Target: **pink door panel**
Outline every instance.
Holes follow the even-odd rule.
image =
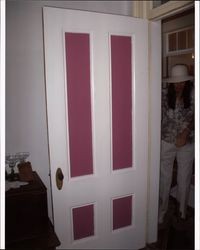
[[[70,166],[71,173],[71,177],[93,174],[93,166],[92,143],[92,134],[91,111],[91,102],[90,79],[90,39],[89,34],[71,33],[65,33],[66,57],[67,85],[68,109],[69,133]]]
[[[112,130],[113,162],[113,170],[128,168],[132,167],[132,74],[131,70],[132,66],[131,62],[132,58],[131,54],[132,52],[131,41],[131,37],[125,36],[111,35],[111,64],[112,86]]]
[[[84,206],[75,208],[74,207],[72,211],[73,219],[73,232],[74,240],[83,239],[81,238],[89,237],[94,235],[94,205],[92,204],[90,205]]]
[[[132,225],[132,196],[125,196],[127,197],[116,198],[118,199],[113,199],[113,230],[114,230]]]

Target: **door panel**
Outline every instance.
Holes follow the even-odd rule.
[[[91,101],[90,84],[91,86],[90,77],[90,40],[89,34],[71,33],[65,33],[66,66],[67,86],[68,113],[69,139],[70,165],[70,176],[73,177],[85,175],[93,173],[92,140]]]
[[[132,195],[129,195],[129,196],[113,199],[113,206],[112,210],[113,214],[113,230],[119,229],[120,228],[124,228],[128,226],[131,226],[133,223],[132,219],[133,219],[132,213],[133,209],[132,204]]]
[[[117,36],[111,35],[111,72],[112,80],[111,78],[112,92],[112,135],[113,157],[113,170],[127,168],[132,166],[132,102],[132,77],[131,73],[132,65],[132,42],[130,36]]]
[[[148,67],[147,63],[148,53],[148,32],[147,21],[128,17],[88,12],[44,7],[44,26],[46,81],[49,143],[55,230],[61,242],[61,248],[88,248],[95,248],[137,249],[145,246],[146,227],[148,139]],[[58,167],[62,169],[64,177],[62,190],[58,190],[56,186],[55,174]]]

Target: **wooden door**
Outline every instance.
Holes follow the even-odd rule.
[[[61,242],[61,248],[94,249],[100,248],[129,249],[138,249],[145,246],[146,229],[148,144],[148,24],[146,20],[136,18],[83,11],[44,7],[44,32],[47,104],[49,143],[55,230]],[[59,167],[64,175],[62,188],[58,189],[56,185],[56,172]]]

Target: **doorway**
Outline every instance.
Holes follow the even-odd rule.
[[[162,20],[162,78],[166,78],[170,76],[170,73],[173,66],[177,64],[183,64],[187,65],[189,75],[194,76],[194,7],[184,12],[169,17]],[[173,169],[172,180],[169,199],[168,210],[166,214],[164,223],[158,226],[158,242],[160,249],[193,249],[194,247],[194,189],[195,191],[194,178],[195,174],[194,169],[194,163],[193,165],[193,169],[189,193],[188,204],[187,202],[186,220],[181,222],[182,223],[177,222],[177,172],[178,168],[176,159],[175,158]],[[167,87],[167,83],[162,83],[162,90]]]

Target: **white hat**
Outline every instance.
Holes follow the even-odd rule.
[[[164,77],[163,82],[174,83],[189,81],[190,79],[190,81],[194,79],[194,77],[188,74],[188,69],[186,65],[182,64],[176,64],[178,65],[174,65],[171,70],[171,76],[169,78],[165,78]]]

